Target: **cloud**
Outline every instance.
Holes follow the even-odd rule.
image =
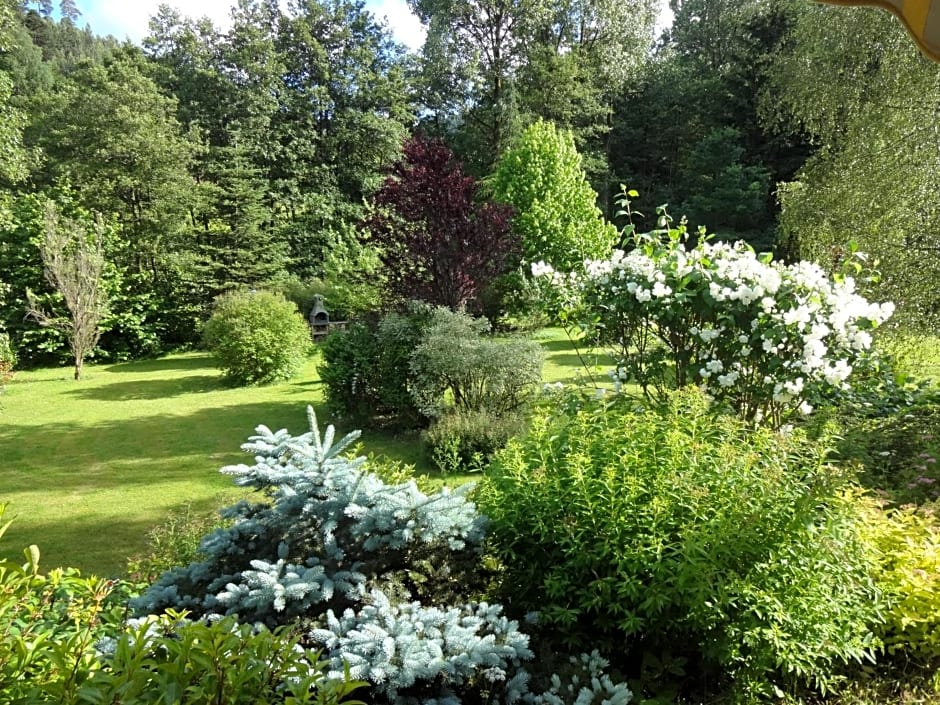
[[[160,4],[166,4],[178,9],[184,16],[199,17],[208,16],[216,25],[224,28],[230,25],[230,9],[235,3],[231,0],[201,0],[195,1],[173,0],[138,0],[131,2],[124,0],[79,0],[76,4],[82,13],[79,24],[87,23],[97,35],[113,35],[119,39],[129,39],[137,44],[149,33],[149,18],[155,15]]]
[[[209,17],[218,28],[227,28],[231,25],[230,10],[235,4],[234,0],[79,0],[75,3],[82,13],[79,24],[89,24],[96,34],[109,35],[139,43],[149,33],[149,18],[155,15],[160,4],[167,4],[179,10],[183,15],[196,18]],[[385,18],[395,38],[413,50],[417,50],[424,41],[424,29],[416,16],[411,13],[404,0],[369,0],[365,7],[381,20]]]
[[[416,51],[423,45],[427,31],[416,15],[411,12],[404,0],[370,0],[365,6],[380,20],[385,20],[397,41],[403,44],[411,50]]]

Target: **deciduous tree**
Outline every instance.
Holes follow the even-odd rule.
[[[784,51],[777,55],[765,106],[765,117],[780,128],[808,130],[822,147],[781,191],[781,230],[791,251],[831,269],[838,268],[853,246],[870,255],[881,276],[867,285],[872,296],[897,303],[896,325],[934,332],[940,319],[940,294],[935,284],[940,278],[940,132],[937,107],[940,103],[940,66],[922,57],[898,22],[886,13],[869,9],[804,6]]]
[[[84,360],[94,349],[101,334],[100,323],[107,309],[107,299],[103,282],[106,262],[104,253],[105,225],[99,216],[88,226],[73,219],[62,218],[51,201],[46,207],[44,239],[40,247],[46,280],[61,296],[68,310],[68,316],[59,316],[45,310],[36,297],[29,291],[29,316],[43,326],[57,327],[65,330],[74,359],[74,379],[81,379]]]
[[[597,195],[585,178],[581,160],[571,132],[557,129],[552,123],[539,121],[528,128],[515,145],[502,155],[490,184],[495,198],[499,201],[510,204],[516,212],[512,227],[520,238],[524,257],[529,263],[542,260],[563,271],[571,271],[581,266],[583,260],[606,256],[617,240],[616,228],[604,220],[596,204]]]
[[[510,227],[511,207],[479,201],[477,181],[465,174],[451,151],[442,142],[413,139],[405,144],[404,153],[375,197],[373,212],[364,224],[380,248],[388,272],[390,289],[400,297],[418,299],[454,309],[478,307],[480,293],[485,286],[512,267],[518,248]]]

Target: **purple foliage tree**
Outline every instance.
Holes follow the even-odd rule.
[[[453,310],[478,308],[480,294],[485,286],[514,266],[519,250],[519,244],[510,227],[512,207],[478,200],[478,183],[471,177],[463,174],[461,165],[443,142],[412,138],[404,146],[403,154],[374,198],[374,211],[364,224],[380,248],[392,291],[400,296],[445,306]]]

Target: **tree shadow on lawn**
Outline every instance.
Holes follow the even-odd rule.
[[[151,400],[215,391],[228,388],[223,379],[217,375],[193,375],[164,379],[109,383],[103,386],[79,388],[63,392],[63,394],[83,399],[103,401],[118,401]]]
[[[186,504],[176,504],[149,515],[136,517],[93,514],[81,516],[71,516],[62,520],[29,522],[11,506],[10,510],[14,520],[3,539],[2,553],[13,556],[32,543],[40,549],[40,569],[44,574],[55,568],[71,567],[80,569],[84,575],[96,574],[105,577],[119,577],[126,574],[127,559],[145,552],[148,544],[148,533],[172,512],[181,510]],[[194,502],[192,506],[195,512],[208,514],[218,507],[214,503]]]
[[[567,353],[565,354],[555,354],[546,358],[546,361],[556,366],[572,368],[572,370],[583,369],[585,362],[589,364],[594,363],[606,362],[606,355],[602,361],[599,356],[583,354],[583,363],[581,357],[574,353]]]
[[[153,520],[94,516],[76,516],[50,522],[27,522],[14,505],[9,509],[14,520],[3,539],[2,553],[11,557],[33,543],[40,549],[40,569],[43,574],[55,568],[73,567],[81,569],[83,574],[95,573],[106,576],[117,576],[125,572],[126,557],[117,558],[115,546],[128,547],[128,555],[142,551],[146,545],[146,534],[153,526]]]
[[[110,487],[164,480],[176,473],[190,473],[194,464],[205,458],[210,472],[219,468],[214,459],[250,458],[238,448],[260,423],[274,430],[285,427],[295,434],[307,431],[306,403],[271,402],[207,408],[183,415],[157,415],[86,425],[63,423],[43,427],[7,425],[0,429],[0,453],[7,460],[6,469],[0,476],[0,499],[6,491],[33,491],[45,489],[59,492],[88,485]]]
[[[252,463],[252,457],[239,448],[261,423],[274,431],[285,427],[294,435],[309,431],[306,410],[310,401],[295,402],[244,403],[202,409],[193,413],[177,415],[158,415],[87,425],[69,423],[50,425],[40,428],[10,424],[0,428],[0,454],[5,460],[5,470],[0,475],[0,501],[11,492],[41,492],[62,493],[191,479],[198,472],[215,473],[222,465],[241,462]],[[392,454],[397,443],[382,432],[366,431],[360,441],[366,453],[381,447],[382,452]],[[314,405],[321,432],[332,422],[320,402]],[[337,437],[353,429],[337,425]],[[375,439],[375,445],[370,447],[370,437]]]
[[[565,352],[573,350],[575,346],[569,339],[565,338],[564,339],[546,340],[536,340],[547,353],[558,352]]]
[[[191,370],[215,369],[215,359],[207,353],[188,353],[148,360],[140,360],[114,364],[100,368],[109,373],[132,373],[136,374],[150,372],[163,372]]]

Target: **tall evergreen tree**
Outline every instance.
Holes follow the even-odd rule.
[[[650,60],[640,79],[617,100],[611,136],[611,167],[618,180],[641,192],[634,205],[639,211],[653,217],[658,206],[668,203],[672,216],[689,215],[710,230],[719,229],[730,237],[746,237],[763,249],[771,242],[776,211],[771,205],[771,184],[791,177],[810,151],[799,132],[773,130],[760,120],[760,95],[768,80],[772,58],[784,40],[793,12],[786,2],[755,0],[730,4],[725,0],[678,0],[672,4],[677,16],[661,47]],[[741,200],[731,211],[746,207],[747,212],[729,212],[729,202]]]

